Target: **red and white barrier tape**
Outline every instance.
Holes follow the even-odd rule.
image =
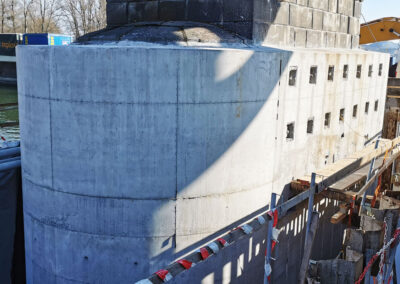
[[[247,235],[251,234],[253,231],[253,229],[250,225],[246,224],[240,227],[240,229]]]
[[[275,207],[275,209],[268,211],[267,213],[270,217],[273,223],[272,225],[271,240],[271,256],[274,249],[275,247],[278,242],[278,238],[280,233],[283,229],[278,229],[276,228],[278,223],[278,211]],[[270,261],[266,259],[266,263],[264,268],[265,270],[265,276],[268,280],[268,282],[271,282],[272,268],[269,262]],[[267,250],[266,248],[265,256],[267,257]]]
[[[170,271],[162,269],[158,271],[155,274],[164,282],[170,281],[173,277],[169,272]]]
[[[267,213],[271,218],[273,221],[273,227],[276,227],[278,222],[278,210],[276,209],[274,209],[267,212]]]
[[[208,247],[214,254],[217,254],[219,251],[219,247],[217,243],[215,242],[213,242],[209,244]]]
[[[216,241],[209,244],[206,246],[214,253],[212,254],[217,254],[220,250],[218,243],[225,247],[230,245],[226,240],[222,238],[218,238]],[[172,279],[173,277],[169,271],[162,269],[155,273],[164,283]],[[239,229],[243,231],[247,236],[253,232],[253,227],[248,224],[245,224],[233,230],[234,231]],[[184,259],[176,261],[186,270],[192,268],[196,264]],[[206,247],[203,247],[196,251],[201,255],[201,259],[204,260],[208,258],[210,254]],[[278,214],[277,209],[273,211],[269,211],[268,213],[271,217],[274,223],[273,227],[276,227],[278,220]],[[275,238],[279,235],[280,231],[274,228],[273,235],[272,246],[272,250],[273,250],[277,241]],[[263,216],[260,216],[256,218],[260,225],[263,225],[267,222]],[[142,280],[135,284],[153,284],[149,279],[144,279]],[[270,265],[268,270],[272,271]]]
[[[229,244],[226,240],[222,238],[218,238],[219,243],[224,247],[225,247],[229,246]]]
[[[194,265],[195,267],[195,264],[187,260],[183,259],[179,260],[176,262],[178,263],[187,270],[193,267]]]
[[[257,219],[260,225],[264,225],[266,222],[265,218],[263,216],[259,216]]]
[[[200,248],[200,250],[198,252],[200,253],[202,260],[204,260],[208,258],[209,257],[209,253],[207,249],[203,247],[204,248]]]
[[[367,272],[374,263],[379,256],[385,252],[400,235],[400,228],[397,228],[392,239],[377,252],[370,260],[367,265],[364,269],[362,274],[361,274],[359,278],[355,283],[356,284],[360,284],[364,278]]]

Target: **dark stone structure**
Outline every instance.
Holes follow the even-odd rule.
[[[239,0],[144,0],[135,1],[129,0],[107,0],[107,21],[108,27],[118,26],[130,23],[150,21],[193,21],[202,23],[213,24],[248,38],[252,38],[253,22],[253,1]]]

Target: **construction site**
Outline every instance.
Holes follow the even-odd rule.
[[[387,17],[360,24],[363,0],[107,0],[107,28],[78,37],[71,45],[16,44],[16,72],[19,102],[0,105],[0,111],[19,107],[20,140],[0,149],[0,198],[9,200],[4,207],[0,201],[0,218],[9,228],[0,238],[5,253],[1,259],[0,283],[132,283],[143,284],[176,283],[329,283],[396,283],[400,273],[400,249],[396,257],[400,238],[400,66],[391,54],[369,50],[365,45],[400,39],[400,19]]]

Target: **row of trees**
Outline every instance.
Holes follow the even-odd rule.
[[[59,32],[70,34],[78,37],[86,33],[94,31],[105,27],[106,23],[106,0],[0,0],[0,32],[3,33],[61,33]]]

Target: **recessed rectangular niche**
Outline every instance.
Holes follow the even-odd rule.
[[[325,113],[325,116],[324,125],[327,129],[328,128],[330,127],[331,113],[329,112],[327,113]]]
[[[378,75],[381,76],[382,76],[383,66],[382,62],[380,65],[379,63],[379,68]]]
[[[294,123],[289,123],[288,125],[287,123],[287,128],[286,139],[292,140],[293,138],[294,140]]]
[[[357,78],[361,78],[362,66],[363,65],[357,65],[356,79]]]
[[[317,80],[317,73],[318,67],[316,66],[312,66],[310,69],[310,78],[309,83],[312,84],[316,84]]]
[[[333,81],[334,79],[334,71],[335,67],[333,66],[329,66],[328,71],[328,81]]]
[[[379,101],[377,100],[375,101],[374,110],[375,112],[378,111]]]
[[[366,102],[365,107],[365,113],[368,114],[369,110],[369,102]]]
[[[344,121],[345,111],[345,109],[343,108],[341,109],[340,110],[339,121],[342,122]]]
[[[289,86],[294,86],[296,85],[297,73],[297,67],[290,67],[289,76]]]
[[[307,122],[307,134],[311,134],[313,133],[314,119],[309,119]]]
[[[346,64],[345,66],[344,64],[343,73],[343,78],[345,79],[349,78],[348,77],[349,66]]]
[[[355,105],[353,107],[353,118],[356,118],[357,117],[358,107],[359,106]]]
[[[368,76],[368,77],[372,77],[373,69],[373,65],[369,65]]]

